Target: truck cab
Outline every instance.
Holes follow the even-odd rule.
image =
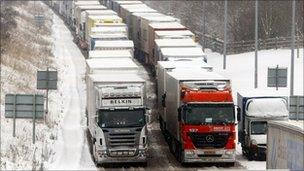
[[[147,161],[148,138],[147,131],[147,125],[150,120],[150,111],[145,104],[146,99],[145,90],[145,81],[135,74],[128,74],[122,75],[114,73],[112,74],[102,74],[101,73],[88,75],[88,96],[87,100],[88,124],[89,130],[91,137],[93,158],[96,164],[115,163],[141,163],[146,165]]]
[[[238,93],[238,107],[240,111],[241,116],[239,116],[240,123],[239,124],[239,141],[242,147],[242,153],[250,160],[266,160],[267,146],[267,124],[269,121],[280,120],[288,120],[289,113],[287,106],[287,101],[285,97],[271,96],[244,96]]]

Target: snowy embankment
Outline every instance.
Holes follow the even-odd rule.
[[[52,55],[51,51],[52,45],[52,41],[50,37],[51,32],[49,28],[52,26],[52,16],[47,7],[39,2],[35,3],[36,7],[43,11],[45,15],[45,20],[44,25],[39,28],[35,23],[34,16],[37,11],[34,6],[34,2],[12,2],[12,9],[18,12],[18,14],[15,18],[17,27],[9,31],[11,35],[4,47],[5,51],[1,55],[1,124],[1,134],[0,138],[1,148],[0,170],[10,170],[25,169],[23,170],[39,169],[42,165],[43,160],[47,159],[54,152],[48,148],[48,144],[54,140],[56,132],[55,126],[56,122],[50,123],[49,127],[44,124],[43,120],[36,120],[36,143],[32,144],[32,119],[16,119],[16,137],[12,137],[13,131],[13,120],[9,118],[5,118],[4,111],[4,101],[5,95],[9,93],[28,94],[36,94],[34,93],[44,94],[44,91],[40,91],[36,90],[36,74],[37,70],[45,70],[47,62],[51,66],[56,66],[52,60]],[[50,94],[50,104],[52,103],[53,99],[58,98],[59,94],[55,92]],[[59,113],[53,105],[50,105],[50,114],[54,114]],[[45,155],[41,155],[43,151]]]
[[[85,60],[78,48],[73,42],[73,37],[60,18],[59,18],[44,4],[40,2],[28,2],[28,4],[15,7],[21,15],[17,19],[17,28],[13,32],[12,40],[16,39],[22,42],[15,51],[16,47],[8,48],[1,64],[1,123],[1,169],[8,170],[13,170],[22,169],[27,170],[44,168],[45,169],[78,169],[91,170],[95,168],[94,164],[91,159],[86,141],[85,130],[85,85],[84,81],[85,65]],[[4,96],[8,93],[37,93],[44,94],[44,91],[36,91],[36,70],[46,70],[46,62],[47,60],[52,70],[58,70],[58,90],[53,90],[49,92],[49,113],[47,117],[47,126],[42,120],[36,121],[36,143],[32,145],[32,121],[25,119],[17,119],[16,124],[16,137],[12,137],[12,119],[8,119],[4,118]],[[49,34],[43,34],[37,31],[34,21],[35,7],[43,10],[46,20],[46,25],[49,30]]]
[[[262,50],[258,52],[259,57],[258,68],[258,87],[256,90],[254,87],[254,52],[242,53],[243,54],[227,55],[227,65],[226,70],[223,70],[223,55],[216,53],[207,50],[208,59],[208,63],[213,66],[215,71],[218,72],[232,80],[232,85],[234,100],[236,104],[237,92],[243,92],[248,93],[253,92],[256,94],[264,95],[266,94],[288,96],[290,95],[290,77],[291,49],[279,49],[277,50]],[[278,64],[280,68],[281,67],[288,67],[288,87],[284,88],[279,88],[277,91],[276,88],[267,88],[267,71],[268,67],[276,67]],[[300,51],[299,59],[295,55],[294,88],[294,95],[303,95],[304,88],[303,83],[303,77],[304,73],[303,68],[303,47]],[[237,159],[240,164],[248,169],[253,170],[266,170],[266,161],[249,161],[242,155],[241,146],[239,143],[237,146]]]

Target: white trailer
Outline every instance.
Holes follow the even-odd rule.
[[[124,74],[135,73],[139,73],[139,68],[137,64],[131,59],[127,58],[105,59],[98,59],[94,58],[96,59],[88,59],[86,60],[87,70],[86,69],[87,74],[86,75],[90,74],[105,73],[117,73]]]
[[[196,59],[197,61],[206,62],[207,62],[207,55],[203,52],[201,48],[197,47],[188,47],[184,48],[161,48],[160,52],[159,61],[168,60],[185,59]]]
[[[193,41],[195,40],[188,38],[184,39],[155,39],[154,53],[152,54],[155,61],[159,61],[161,60],[160,55],[161,57],[161,49],[164,48],[176,48],[193,47],[197,47],[201,48],[201,46],[197,43]]]
[[[128,50],[92,50],[94,51],[89,51],[89,59],[94,58],[102,58],[100,59],[109,58],[109,59],[116,58],[131,58],[129,59],[133,58],[133,54]]]
[[[266,169],[279,169],[300,170],[304,170],[304,121],[299,121],[290,120],[288,121],[272,121],[268,122],[267,131],[267,152]]]
[[[132,29],[132,36],[131,34],[132,39],[134,42],[136,49],[140,49],[141,32],[140,26],[141,22],[141,18],[145,16],[152,16],[156,17],[157,16],[161,17],[166,15],[157,12],[153,13],[139,12],[135,12],[131,14],[131,24],[129,24],[133,26],[129,28]]]
[[[134,48],[133,41],[127,40],[113,40],[111,41],[96,41],[95,43],[94,50],[129,50],[133,53]]]
[[[195,36],[194,33],[193,33],[189,30],[174,30],[166,31],[160,30],[162,31],[155,31],[155,39],[185,39],[190,38],[194,40],[195,40]]]

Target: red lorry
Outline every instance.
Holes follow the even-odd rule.
[[[222,162],[230,165],[234,165],[235,161],[236,135],[235,107],[233,102],[232,93],[230,86],[230,80],[223,77],[213,72],[209,72],[202,69],[183,70],[175,69],[173,70],[164,70],[164,77],[157,79],[164,79],[157,84],[164,92],[160,98],[161,104],[159,107],[162,112],[159,117],[161,129],[167,141],[171,151],[180,163],[186,163],[203,162],[214,163],[212,162],[220,163]]]

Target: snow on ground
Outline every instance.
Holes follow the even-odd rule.
[[[63,22],[58,16],[54,15],[52,28],[54,41],[54,54],[56,61],[60,64],[58,69],[59,71],[59,76],[61,84],[59,90],[62,95],[62,105],[63,120],[59,126],[60,130],[58,136],[58,140],[54,146],[56,154],[53,157],[54,161],[48,164],[49,169],[66,169],[70,170],[79,169],[89,169],[91,170],[95,168],[94,164],[91,160],[87,144],[85,133],[86,128],[85,121],[85,85],[84,81],[85,67],[85,60],[82,54],[78,48],[73,42],[73,38],[70,32],[66,27]]]
[[[291,56],[291,49],[280,49],[276,50],[272,49],[273,50],[260,50],[258,53],[258,88],[255,90],[261,93],[268,93],[284,95],[286,96],[289,95],[290,70]],[[208,59],[208,63],[214,67],[215,71],[220,73],[228,78],[232,79],[232,88],[234,92],[234,97],[236,97],[236,93],[239,91],[243,92],[254,91],[254,52],[250,52],[246,53],[230,55],[227,56],[227,65],[226,70],[223,70],[223,55],[213,52],[207,51]],[[280,88],[277,92],[275,88],[267,88],[267,67],[276,67],[278,64],[280,68],[281,67],[288,67],[288,88]],[[294,89],[294,95],[303,95],[303,65],[303,47],[300,51],[299,59],[295,56]]]
[[[223,70],[223,55],[207,50],[208,60],[208,64],[212,65],[215,71],[231,79],[234,99],[236,104],[237,92],[246,92],[244,93],[253,92],[258,93],[261,95],[265,94],[269,94],[289,96],[289,83],[287,88],[279,88],[278,91],[274,88],[267,88],[267,67],[276,67],[277,64],[280,67],[288,67],[288,84],[290,81],[290,77],[291,49],[280,49],[276,50],[272,49],[273,50],[260,50],[258,53],[258,61],[259,59],[258,68],[258,88],[254,90],[254,52],[250,52],[246,53],[230,55],[227,56],[227,65],[226,70]],[[304,75],[303,66],[303,49],[300,49],[300,54],[298,59],[295,55],[294,90],[294,95],[303,95],[303,73]],[[237,146],[237,159],[241,165],[245,167],[250,170],[266,170],[266,161],[249,161],[242,155],[241,146],[239,143]]]

